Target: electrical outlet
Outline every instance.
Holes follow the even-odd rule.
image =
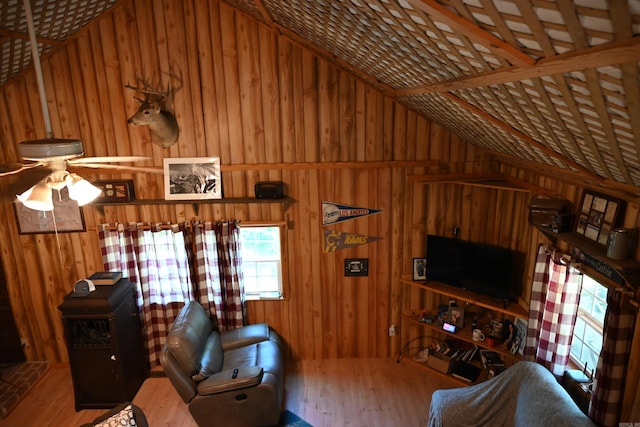
[[[28,347],[28,339],[23,337],[21,337],[20,340],[21,345],[24,349],[24,347]]]
[[[391,325],[389,328],[389,336],[395,336],[396,334],[396,327],[395,325]]]

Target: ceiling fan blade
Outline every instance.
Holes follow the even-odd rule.
[[[150,173],[163,174],[165,170],[158,168],[144,167],[117,165],[98,163],[76,163],[68,165],[75,168],[109,169],[116,170],[120,170],[134,172],[139,172]]]
[[[68,164],[76,164],[84,166],[85,163],[102,163],[135,162],[149,160],[151,159],[151,157],[137,156],[107,156],[103,157],[88,157],[72,159],[68,160]]]
[[[4,164],[0,164],[0,177],[5,176],[16,174],[25,171],[25,170],[34,168],[43,165],[39,162],[30,164],[14,163]]]
[[[0,187],[2,190],[0,193],[0,198],[7,200],[13,201],[17,195],[22,193],[37,183],[46,178],[53,173],[53,169],[45,167],[40,167],[38,168],[28,168],[23,170],[18,174],[14,174],[0,180]]]

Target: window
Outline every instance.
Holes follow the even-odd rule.
[[[241,252],[242,260],[242,270],[244,278],[245,292],[248,299],[270,299],[283,297],[283,277],[282,254],[283,245],[282,232],[283,226],[274,225],[262,226],[247,224],[240,227]]]
[[[603,341],[603,327],[604,319],[607,307],[607,288],[587,275],[583,275],[580,301],[573,339],[570,352],[571,359],[582,368],[587,367],[587,370],[592,371],[596,368]]]

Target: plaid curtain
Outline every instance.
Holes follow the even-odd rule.
[[[219,280],[216,275],[206,275],[203,279],[199,272],[202,259],[215,265],[234,264],[236,268],[226,268],[232,275],[230,282],[241,283],[241,276],[237,268],[240,264],[239,255],[239,233],[237,229],[232,253],[227,254],[224,246],[218,247],[216,243],[218,238],[215,234],[204,234],[201,238],[209,247],[212,243],[218,250],[204,255],[196,255],[193,250],[194,231],[201,228],[187,222],[180,224],[153,224],[133,223],[126,226],[122,224],[104,224],[99,227],[99,240],[105,271],[123,271],[123,275],[135,284],[137,302],[141,316],[151,368],[159,365],[159,355],[170,327],[185,302],[191,300],[198,300],[205,307],[212,305],[231,308],[232,304],[225,304],[216,301],[221,300]],[[233,261],[220,261],[208,259],[208,255],[217,257],[219,253]],[[243,287],[238,285],[240,300],[244,302]],[[218,318],[223,317],[217,311],[212,311]]]
[[[526,360],[534,361],[546,367],[558,378],[562,377],[569,361],[570,347],[578,309],[581,287],[581,276],[571,265],[555,261],[544,245],[540,245],[538,251],[534,272],[526,344],[524,351],[524,356]]]
[[[146,225],[142,228],[136,223],[125,226],[117,223],[117,230],[112,226],[104,224],[99,227],[99,238],[105,271],[123,271],[123,275],[134,283],[150,363],[152,367],[159,365],[159,354],[164,344],[164,340],[171,325],[184,303],[192,299],[192,287],[189,272],[189,262],[185,248],[189,240],[185,225],[171,225],[169,230],[161,224]]]
[[[605,427],[618,425],[627,366],[633,336],[635,319],[635,309],[628,304],[625,295],[626,289],[609,289],[607,296],[607,311],[605,315],[603,345],[599,358],[594,383],[594,390],[591,400],[589,415],[596,423]]]
[[[241,263],[239,227],[238,221],[230,221],[228,222],[201,222],[195,229],[195,254],[197,266],[196,289],[197,299],[204,307],[208,307],[212,317],[216,321],[218,330],[223,331],[235,329],[245,324],[246,310],[242,272],[240,268]]]

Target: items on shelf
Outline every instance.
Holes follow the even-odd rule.
[[[122,277],[122,272],[118,271],[111,271],[107,272],[94,272],[88,279],[92,281],[95,285],[112,285],[118,282]]]

